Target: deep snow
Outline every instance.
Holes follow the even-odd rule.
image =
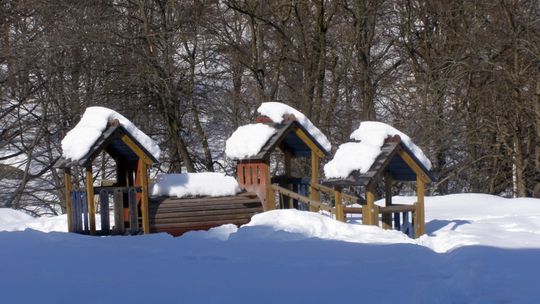
[[[540,199],[509,199],[477,194],[461,194],[426,198],[427,235],[417,240],[412,240],[397,232],[377,228],[337,222],[323,215],[293,210],[279,210],[256,215],[248,225],[238,228],[233,225],[225,225],[206,232],[192,232],[176,239],[164,234],[129,237],[93,237],[52,231],[61,227],[50,223],[65,222],[65,217],[34,219],[13,210],[0,210],[0,260],[4,262],[0,270],[0,292],[5,303],[66,303],[75,301],[83,303],[112,303],[116,302],[155,303],[169,302],[190,303],[317,303],[347,301],[386,303],[392,302],[407,303],[538,303],[540,292],[537,286],[540,281]],[[396,202],[412,202],[416,198],[396,197]],[[16,231],[27,227],[41,230]]]

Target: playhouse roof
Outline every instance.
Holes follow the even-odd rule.
[[[87,153],[84,156],[77,160],[70,160],[63,158],[56,163],[55,167],[61,168],[75,166],[80,166],[85,167],[93,161],[100,152],[105,151],[114,158],[121,159],[127,161],[135,161],[141,158],[148,164],[159,162],[152,154],[147,151],[145,146],[140,143],[121,125],[113,125],[106,129],[94,143]]]
[[[75,165],[85,166],[90,162],[103,150],[107,151],[111,156],[127,160],[136,160],[142,157],[145,162],[150,163],[157,162],[160,152],[158,145],[149,137],[137,128],[128,120],[123,116],[112,110],[101,107],[91,107],[87,108],[80,122],[66,135],[62,141],[63,158],[56,165],[56,167],[65,167]]]
[[[313,150],[319,157],[323,157],[329,154],[317,141],[301,124],[294,120],[281,123],[266,122],[257,124],[266,126],[273,130],[267,140],[257,149],[248,154],[247,149],[235,148],[234,153],[230,152],[238,141],[247,142],[245,138],[235,132],[227,142],[226,151],[227,156],[234,159],[243,160],[258,160],[267,159],[277,146],[291,152],[293,157],[310,157]]]
[[[291,107],[282,103],[276,102],[268,102],[262,104],[257,111],[262,115],[257,119],[258,123],[245,125],[238,128],[227,141],[225,150],[226,154],[229,158],[241,160],[250,159],[266,159],[274,149],[278,146],[291,152],[294,157],[306,157],[310,156],[312,151],[320,157],[328,155],[331,149],[331,144],[323,133],[311,123],[311,122],[305,115]]]
[[[123,129],[128,134],[155,159],[159,159],[160,153],[159,147],[156,142],[140,130],[129,120],[120,114],[110,109],[102,107],[88,107],[78,124],[73,129],[68,132],[62,141],[62,156],[67,160],[78,161],[86,157],[91,150],[109,127],[110,122],[116,120]]]
[[[408,136],[396,129],[383,123],[375,122],[363,122],[357,130],[351,134],[351,138],[359,141],[342,144],[337,151],[333,159],[324,167],[325,175],[329,179],[328,184],[366,185],[374,178],[384,172],[391,174],[394,179],[402,181],[415,181],[418,174],[425,182],[431,182],[433,178],[430,173],[431,164],[420,148],[416,146]]]

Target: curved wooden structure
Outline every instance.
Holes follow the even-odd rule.
[[[225,224],[229,224],[242,225],[248,223],[253,215],[263,211],[263,207],[260,199],[255,193],[249,192],[245,192],[234,196],[212,197],[178,198],[168,197],[154,198],[150,198],[149,209],[150,232],[166,232],[174,236],[179,236],[186,232],[196,230],[205,230]]]

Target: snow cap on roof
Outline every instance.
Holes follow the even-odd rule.
[[[273,127],[260,123],[255,124],[250,124],[239,127],[230,137],[226,142],[225,152],[228,157],[234,159],[242,159],[257,155],[265,144],[276,131]]]
[[[367,121],[361,123],[358,129],[351,134],[350,138],[358,142],[350,142],[340,145],[333,159],[324,166],[324,170],[326,178],[347,178],[353,171],[358,170],[361,174],[365,173],[369,170],[380,153],[386,138],[397,135],[401,138],[401,142],[406,145],[415,156],[424,166],[427,170],[431,170],[431,163],[420,148],[414,144],[410,137],[389,125],[379,122]]]
[[[182,197],[197,196],[210,196],[214,197],[219,196],[224,196],[235,195],[240,192],[240,188],[236,179],[230,176],[226,176],[222,173],[206,172],[202,173],[165,174],[157,176],[157,181],[153,186],[150,192],[152,196],[176,196],[180,198]]]
[[[67,160],[77,161],[83,158],[89,151],[105,130],[110,119],[117,119],[122,127],[135,139],[151,154],[158,160],[161,152],[157,143],[144,133],[137,128],[132,122],[120,114],[110,109],[102,107],[88,107],[77,125],[67,133],[61,143],[63,152],[62,156]]]
[[[304,114],[293,108],[287,105],[280,102],[266,102],[261,104],[261,105],[257,110],[258,113],[265,116],[269,118],[276,123],[283,123],[284,117],[291,114],[295,116],[297,122],[301,124],[327,153],[331,151],[331,143],[323,133],[316,127],[313,124]]]

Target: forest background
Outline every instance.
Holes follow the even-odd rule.
[[[363,120],[384,121],[410,135],[432,160],[436,181],[430,188],[431,194],[478,192],[507,196],[540,196],[540,2],[536,0],[458,0],[454,1],[390,0],[285,0],[263,1],[219,0],[198,1],[134,0],[96,1],[46,0],[4,1],[0,2],[0,207],[23,209],[35,214],[55,214],[62,211],[62,176],[52,168],[61,155],[60,141],[79,120],[86,107],[99,105],[114,109],[130,119],[141,129],[159,142],[164,154],[155,172],[234,171],[234,166],[223,154],[225,140],[239,126],[253,121],[257,108],[262,102],[280,100],[306,114],[329,138],[336,149]],[[104,166],[95,170],[97,177],[108,178]]]

